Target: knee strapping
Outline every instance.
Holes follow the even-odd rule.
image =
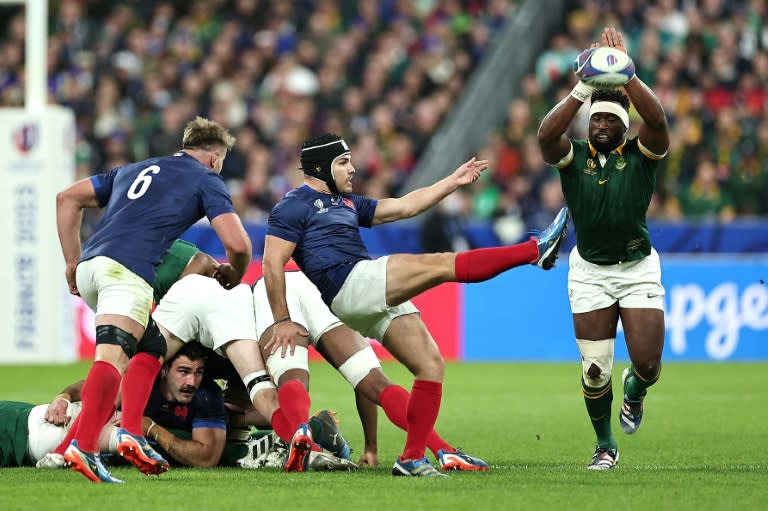
[[[137,348],[137,340],[132,334],[113,325],[100,325],[96,327],[96,344],[107,344],[120,346],[129,359],[135,355]]]
[[[373,349],[369,345],[349,357],[338,369],[341,374],[350,384],[354,388],[369,374],[371,370],[382,367]]]
[[[167,344],[165,339],[154,320],[150,319],[149,323],[142,338],[138,344],[137,352],[143,352],[153,356],[159,359],[166,356],[167,351]]]
[[[266,371],[262,370],[260,371],[252,372],[243,377],[242,380],[246,387],[251,401],[253,401],[257,393],[263,390],[272,389],[276,388],[269,375]]]
[[[279,382],[281,376],[287,371],[293,369],[300,369],[309,372],[308,361],[308,351],[306,347],[300,346],[296,346],[293,356],[288,351],[283,359],[280,355],[279,349],[275,354],[268,357],[266,364],[274,382]]]
[[[589,387],[598,388],[604,387],[610,381],[614,355],[614,338],[595,341],[589,340],[577,339],[577,344],[582,356],[583,380]],[[589,370],[593,365],[598,368],[599,374],[595,375]]]

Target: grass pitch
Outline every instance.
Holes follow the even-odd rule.
[[[580,393],[578,364],[449,364],[438,430],[449,442],[485,459],[493,467],[489,473],[456,473],[446,480],[416,480],[389,476],[389,471],[404,442],[404,433],[389,424],[382,412],[379,417],[379,455],[382,467],[351,473],[286,474],[275,471],[249,471],[238,469],[174,469],[158,478],[148,478],[132,468],[114,467],[114,475],[127,481],[125,485],[96,485],[69,471],[38,471],[32,468],[0,469],[0,509],[101,510],[234,510],[257,509],[291,510],[466,509],[550,509],[691,510],[768,509],[768,364],[666,364],[660,382],[649,392],[643,426],[635,436],[621,434],[616,416],[620,400],[619,385],[615,385],[614,424],[621,455],[619,468],[609,472],[593,473],[584,469],[594,449],[592,432]],[[67,383],[85,376],[89,364],[64,366],[0,367],[0,399],[46,403]],[[355,412],[354,397],[344,381],[325,364],[312,364],[312,409],[332,408],[338,411],[342,430],[354,449],[362,448],[362,432]],[[410,378],[399,365],[386,364],[384,369],[394,381],[410,388]],[[613,370],[618,381],[622,366]]]

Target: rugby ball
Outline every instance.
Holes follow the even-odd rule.
[[[609,47],[600,47],[598,48],[590,48],[579,54],[573,64],[573,69],[579,80],[587,84],[598,88],[609,89],[625,85],[635,74],[635,67],[632,59],[625,52]]]

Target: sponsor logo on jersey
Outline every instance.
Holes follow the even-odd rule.
[[[601,178],[598,180],[598,184],[601,185],[603,185],[607,183],[609,179],[607,178]]]

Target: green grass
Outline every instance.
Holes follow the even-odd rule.
[[[453,364],[448,367],[438,431],[449,441],[483,458],[493,466],[489,473],[455,474],[446,480],[416,480],[391,477],[388,469],[404,443],[404,434],[389,424],[382,412],[379,419],[379,453],[382,467],[353,473],[289,474],[269,471],[173,469],[159,478],[148,478],[131,468],[114,468],[115,476],[126,479],[126,485],[95,485],[68,471],[37,471],[31,468],[0,469],[0,510],[24,509],[177,510],[239,510],[264,508],[277,510],[390,509],[507,509],[672,509],[676,511],[711,509],[768,509],[768,364],[666,364],[660,382],[649,393],[642,430],[631,438],[617,431],[621,454],[621,466],[608,473],[590,473],[583,468],[593,451],[593,437],[580,393],[578,364]],[[45,402],[68,382],[83,377],[89,366],[81,364],[72,366],[0,367],[0,399]],[[362,445],[362,435],[355,411],[353,396],[344,382],[325,364],[314,364],[312,386],[313,410],[329,407],[338,411],[342,429],[354,448]],[[411,378],[397,365],[384,366],[391,379],[408,387]],[[617,390],[614,410],[620,404]]]

